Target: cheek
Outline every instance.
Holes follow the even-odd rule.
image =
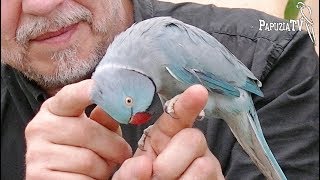
[[[100,26],[98,25],[103,25],[103,23],[105,23],[107,19],[110,20],[111,20],[115,13],[120,7],[121,5],[121,1],[119,0],[96,0],[93,2],[94,1],[82,0],[76,0],[76,2],[80,4],[86,8],[92,13],[93,17],[94,24]],[[115,19],[118,20],[120,19]]]
[[[82,0],[75,0],[75,2],[83,6],[90,11],[93,15],[94,16],[96,16],[96,12],[100,9],[105,9],[106,13],[108,11],[106,7],[102,5],[107,3],[105,2],[109,0],[96,0],[93,2],[94,1]],[[101,2],[103,1],[104,3]]]
[[[16,33],[16,29],[17,29],[20,17],[21,11],[21,0],[1,0],[1,48],[2,54],[1,52],[1,57],[3,61],[9,64],[16,64],[15,60],[20,58],[21,60],[23,48],[19,47],[15,40]]]
[[[21,12],[21,0],[1,0],[1,38],[11,39],[15,37],[16,30],[18,25]]]

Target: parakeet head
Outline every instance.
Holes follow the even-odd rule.
[[[155,86],[152,80],[143,74],[135,71],[119,67],[115,67],[111,66],[107,67],[102,66],[97,68],[92,77],[95,82],[92,92],[92,101],[103,108],[111,117],[119,122],[119,123],[128,124],[128,123],[137,125],[142,124],[148,121],[151,117],[153,113],[152,106],[154,98],[155,92]]]

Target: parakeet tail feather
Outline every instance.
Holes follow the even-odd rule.
[[[259,122],[258,117],[251,98],[250,99],[250,106],[249,111],[245,112],[240,112],[232,115],[232,113],[224,113],[222,118],[226,121],[232,132],[239,143],[252,160],[264,175],[267,179],[272,180],[288,180],[287,179],[279,165],[276,160],[267,143],[265,139]]]
[[[252,105],[249,112],[246,114],[246,118],[247,118],[250,125],[251,130],[249,131],[254,149],[251,149],[247,152],[251,158],[254,162],[267,178],[267,179],[274,180],[285,180],[287,179],[278,163],[270,149],[264,137],[258,118],[255,108],[254,108],[252,100],[251,101]],[[264,151],[259,151],[262,150]]]

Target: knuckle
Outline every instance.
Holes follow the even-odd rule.
[[[51,102],[50,101],[53,101],[55,105],[56,104],[60,104],[64,102],[68,102],[71,98],[69,97],[73,97],[70,95],[74,94],[74,89],[72,84],[69,84],[65,86],[60,89],[61,90],[57,92],[55,96],[53,96],[49,102],[48,104],[51,105]]]
[[[45,129],[43,123],[44,122],[38,121],[35,119],[33,119],[33,120],[29,122],[25,129],[25,135],[27,139],[33,135],[37,134],[41,134],[44,130]]]
[[[207,177],[205,178],[211,177],[215,177],[216,180],[218,176],[219,177],[223,177],[223,176],[220,164],[217,159],[213,158],[209,156],[207,156],[199,158],[194,161],[194,164],[199,173],[201,173],[203,177]]]
[[[49,115],[45,115],[44,113],[40,112],[27,124],[27,125],[24,132],[25,134],[26,139],[28,139],[35,136],[41,137],[45,137],[44,136],[40,136],[38,135],[48,134],[52,133],[52,132],[57,130],[55,130],[56,126],[55,121],[52,121],[52,117]]]
[[[210,159],[208,158],[198,158],[194,163],[196,164],[194,165],[198,167],[196,168],[200,170],[202,174],[208,174],[212,173],[213,168],[214,168],[212,163]]]
[[[39,179],[39,180],[43,178],[41,174],[37,173],[39,172],[35,170],[34,169],[33,167],[30,171],[30,168],[27,168],[26,173],[26,179],[31,179],[35,180]]]
[[[122,166],[126,167],[127,166],[130,164],[131,159],[127,159],[123,161],[125,162],[122,163]]]
[[[97,158],[94,153],[90,150],[86,149],[83,149],[82,159],[83,159],[79,165],[81,168],[82,169],[87,171],[90,172],[94,171],[96,168],[97,162]]]
[[[166,174],[170,174],[172,170],[167,164],[162,161],[156,161],[158,160],[154,161],[152,166],[153,168],[153,173],[157,175],[157,176],[161,175],[164,176]],[[167,173],[164,173],[165,172]]]
[[[28,149],[25,155],[26,164],[30,164],[38,159],[37,157],[39,156],[39,153],[36,152],[32,150]]]
[[[26,179],[39,180],[46,179],[47,176],[49,172],[47,172],[45,171],[47,170],[37,166],[27,166],[26,169]]]
[[[73,87],[72,84],[69,84],[61,88],[61,90],[57,93],[61,92],[59,93],[63,92],[68,94],[69,93],[73,91]]]
[[[52,102],[53,97],[51,97],[49,98],[43,102],[40,108],[40,111],[44,109],[47,109],[48,103],[49,105],[51,100]]]
[[[49,149],[49,151],[43,148],[43,147],[47,147],[47,146],[43,144],[39,144],[37,141],[37,143],[33,143],[32,146],[29,146],[29,144],[27,144],[27,150],[25,156],[25,158],[26,164],[31,166],[35,164],[39,164],[39,165],[43,164],[44,165],[50,161],[51,156],[51,152]]]
[[[89,149],[83,148],[83,152],[81,156],[82,161],[78,164],[77,165],[77,169],[78,167],[79,171],[84,172],[87,174],[91,174],[97,178],[98,179],[108,179],[108,177],[110,177],[114,171],[115,166],[111,165],[113,164],[108,165],[108,162],[96,154],[96,153]]]
[[[204,144],[206,147],[206,140],[204,135],[199,129],[193,128],[188,128],[181,130],[180,135],[183,136],[184,139],[188,139],[187,143],[193,146],[198,146],[202,147]]]
[[[120,139],[122,140],[122,144],[121,142],[122,146],[121,149],[126,150],[123,152],[126,152],[125,155],[126,160],[127,158],[132,156],[132,149],[130,145],[128,144],[127,143],[124,139]]]
[[[75,94],[75,92],[79,92],[75,85],[76,84],[69,84],[65,86],[59,91],[57,91],[59,92],[55,95],[59,97],[59,99],[65,101],[66,97],[68,99],[72,99],[70,98],[74,96],[71,96]]]
[[[128,173],[124,170],[120,169],[113,175],[112,179],[114,180],[118,180],[129,179],[133,177],[128,177]]]
[[[121,149],[121,152],[118,153],[118,155],[121,160],[121,161],[125,161],[127,159],[132,156],[132,147],[131,149],[130,145],[127,144],[125,140],[121,138],[119,144],[119,149]]]

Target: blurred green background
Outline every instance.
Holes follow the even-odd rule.
[[[299,10],[296,6],[298,2],[303,2],[304,4],[305,0],[288,0],[287,4],[286,5],[284,14],[284,18],[288,20],[291,19],[295,19],[297,18],[299,14]]]

